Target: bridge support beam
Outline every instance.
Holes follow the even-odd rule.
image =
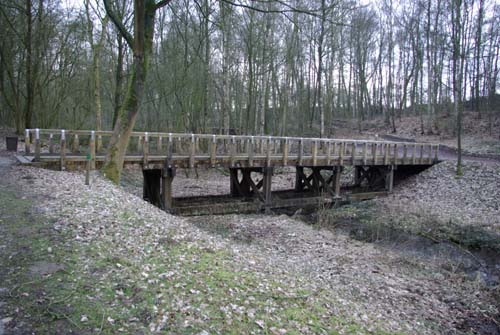
[[[343,166],[296,166],[296,176],[295,191],[299,192],[310,191],[314,192],[314,194],[318,195],[322,193],[326,193],[335,198],[340,198],[340,177],[343,170]],[[332,173],[326,178],[321,174],[321,171],[328,171]],[[308,174],[305,169],[311,170],[309,174]]]
[[[176,174],[176,169],[173,167],[167,167],[162,170],[161,179],[162,177],[161,187],[162,189],[161,194],[161,198],[162,208],[166,211],[170,212],[173,208],[172,183],[174,178]]]
[[[262,203],[264,210],[268,213],[272,205],[272,195],[271,190],[273,171],[273,167],[251,168],[244,168],[238,167],[236,168],[230,168],[230,194],[235,197],[257,197]],[[258,182],[254,182],[251,176],[252,172],[258,173],[262,176]]]

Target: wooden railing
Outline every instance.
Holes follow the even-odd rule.
[[[431,164],[439,159],[439,145],[426,143],[317,138],[226,135],[145,132],[133,132],[127,150],[127,161],[147,165],[153,162],[170,160],[172,165],[181,160],[184,167],[194,167],[201,163],[212,166],[223,165],[233,166],[244,163],[248,167],[256,166],[319,165],[325,166],[336,165],[368,165]],[[35,161],[59,159],[63,168],[66,159],[77,160],[89,159],[93,169],[97,159],[104,160],[103,151],[112,135],[111,131],[70,130],[48,129],[26,129],[25,137],[26,155],[33,155]]]

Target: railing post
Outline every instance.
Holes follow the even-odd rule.
[[[138,136],[137,148],[137,152],[139,152],[140,153],[142,149],[142,136]]]
[[[40,135],[40,131],[37,127],[35,130],[35,161],[40,161],[41,145]]]
[[[340,143],[339,160],[339,165],[341,165],[341,167],[344,163],[345,144],[346,143],[342,142]]]
[[[398,146],[397,142],[394,146],[394,165],[397,165],[398,156],[399,148],[398,150]]]
[[[266,165],[267,167],[271,166],[271,160],[272,142],[270,135],[267,139],[267,144],[266,161]]]
[[[148,164],[149,156],[149,136],[148,132],[145,132],[144,136],[143,147],[143,169],[147,168]]]
[[[160,136],[162,135],[158,136],[157,141],[157,152],[160,153],[161,153],[162,149],[162,136]]]
[[[420,150],[419,157],[419,163],[422,164],[423,164],[423,157],[424,145],[422,144],[419,145]]]
[[[299,141],[298,156],[298,165],[301,166],[303,165],[303,155],[304,139],[302,138],[301,137]]]
[[[189,166],[190,168],[194,168],[195,164],[195,160],[196,146],[195,138],[194,134],[191,134],[190,150],[189,161]]]
[[[60,167],[61,171],[65,170],[66,146],[66,136],[65,131],[63,128],[61,131],[61,141],[60,145],[61,149],[60,156]]]
[[[95,131],[92,130],[91,132],[89,144],[90,164],[90,169],[92,169],[92,170],[96,168],[96,150],[95,139],[96,141]]]
[[[49,144],[48,142],[49,148],[49,153],[52,154],[54,153],[54,146],[53,133],[50,133],[49,136]]]
[[[78,153],[79,151],[79,138],[78,134],[74,134],[72,146],[72,152],[74,153]]]
[[[389,159],[389,151],[390,147],[389,143],[385,143],[383,144],[384,148],[384,165],[388,165]]]
[[[217,144],[216,139],[216,135],[212,135],[212,140],[210,143],[210,165],[213,167],[215,167],[216,163],[216,150]]]
[[[416,161],[416,144],[413,144],[412,153],[412,164],[415,165]]]
[[[248,166],[251,167],[253,166],[254,150],[254,136],[251,136],[251,137],[248,142]]]
[[[317,161],[318,145],[318,141],[316,139],[313,141],[312,154],[313,167],[317,165]]]
[[[352,150],[351,155],[351,162],[353,166],[355,165],[355,161],[356,149],[356,143],[354,142],[352,142],[351,149]]]
[[[283,150],[282,157],[282,162],[283,166],[286,166],[288,163],[288,140],[286,137],[283,141],[282,139],[282,146]]]
[[[404,144],[403,147],[403,164],[406,164],[407,162],[407,144]]]
[[[367,145],[368,145],[366,141],[363,145],[363,165],[366,165],[367,163]]]
[[[330,141],[327,142],[327,146],[326,151],[327,149],[326,157],[327,155],[326,161],[326,165],[331,165],[331,156],[332,146],[332,142]]]
[[[236,158],[235,159],[236,149],[235,137],[233,134],[231,138],[230,151],[230,166],[233,167],[234,167]]]
[[[429,144],[429,152],[428,163],[431,164],[432,164],[433,158],[433,152],[432,148],[433,148],[432,144]]]
[[[439,146],[440,148],[439,143],[436,147],[435,152],[435,156],[434,161],[435,163],[438,162],[439,158],[438,159],[439,153]]]
[[[25,154],[30,154],[30,129],[25,129]]]
[[[373,164],[376,165],[377,163],[377,158],[378,160],[377,154],[378,156],[378,143],[372,143],[372,152]]]

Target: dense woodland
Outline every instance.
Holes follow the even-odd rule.
[[[0,5],[0,83],[1,87],[0,118],[20,132],[25,128],[112,129],[117,119],[123,123],[114,129],[123,135],[132,129],[207,133],[235,131],[244,134],[335,136],[332,130],[336,120],[344,118],[357,119],[361,129],[362,121],[383,116],[389,126],[396,129],[399,116],[420,115],[422,133],[439,132],[437,118],[444,114],[454,115],[452,129],[459,130],[461,112],[466,105],[491,124],[497,110],[495,103],[500,67],[500,4],[492,0],[420,0],[361,2],[344,0],[292,1],[200,0],[116,0],[71,2],[3,0]]]

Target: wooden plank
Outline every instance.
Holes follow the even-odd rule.
[[[398,154],[399,150],[398,145],[396,142],[394,145],[394,157],[393,161],[394,165],[397,165],[398,161]]]
[[[423,152],[424,148],[423,144],[421,144],[419,145],[420,149],[419,162],[421,165],[423,162]]]
[[[159,154],[162,150],[162,136],[158,136],[157,141],[157,152],[159,152]]]
[[[403,146],[403,164],[406,164],[407,162],[407,146],[405,143]]]
[[[266,150],[266,166],[271,166],[271,162],[272,144],[271,137],[268,137],[267,141]]]
[[[440,144],[436,145],[435,152],[434,163],[437,162],[438,162],[439,158],[439,145]]]
[[[235,165],[236,157],[235,159],[236,153],[236,149],[235,136],[232,136],[230,144],[230,166],[232,167],[236,166]]]
[[[415,165],[416,163],[416,144],[413,144],[412,149],[412,164]]]
[[[79,138],[78,134],[74,134],[73,136],[72,151],[74,153],[78,153],[79,151]]]
[[[339,159],[339,165],[343,165],[344,163],[345,144],[345,142],[341,142],[340,144]]]
[[[378,160],[377,154],[378,156],[378,143],[372,143],[372,152],[373,164],[376,165],[377,163],[377,158]]]
[[[384,165],[387,165],[389,162],[389,155],[390,145],[387,143],[385,143],[384,146]]]

